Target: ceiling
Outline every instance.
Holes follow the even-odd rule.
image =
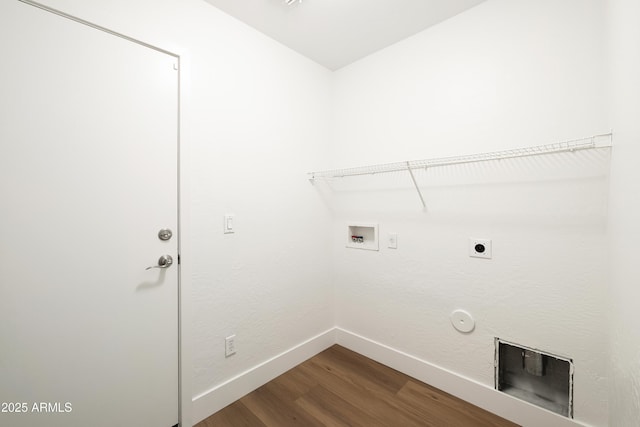
[[[338,69],[368,55],[475,6],[485,0],[308,0],[296,1],[291,5],[286,5],[285,0],[204,0],[209,3],[272,38],[331,70]]]

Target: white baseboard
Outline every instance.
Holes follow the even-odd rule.
[[[336,343],[342,346],[426,383],[524,427],[574,427],[578,426],[586,427],[587,425],[551,412],[505,394],[483,384],[382,344],[340,328],[335,328]]]
[[[333,345],[338,344],[378,362],[397,370],[524,427],[589,427],[588,425],[564,417],[495,390],[491,387],[460,375],[413,356],[336,326],[246,371],[198,396],[193,399],[192,418],[194,424],[199,422],[285,372]]]
[[[197,423],[230,404],[285,372],[317,354],[336,343],[335,336],[335,329],[332,328],[236,376],[206,392],[193,398],[192,415],[193,424]]]

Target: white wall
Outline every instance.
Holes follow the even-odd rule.
[[[607,259],[606,218],[609,152],[605,150],[433,169],[417,174],[428,206],[425,213],[406,173],[339,180],[323,187],[326,202],[334,212],[334,277],[339,327],[417,357],[492,387],[493,383],[494,336],[572,358],[575,364],[575,418],[591,425],[607,425],[606,357],[607,333]],[[480,152],[548,143],[609,131],[606,113],[603,9],[600,0],[536,1],[490,0],[473,9],[339,71],[334,77],[334,166],[341,167]],[[379,253],[345,248],[346,221],[379,222],[382,241]],[[449,313],[458,307],[471,311],[477,322],[475,331],[465,336],[451,328]],[[467,256],[467,237],[493,238],[493,260],[482,260]],[[387,232],[398,232],[398,250],[388,249],[384,240]]]
[[[305,173],[316,165],[328,162],[327,138],[329,134],[330,72],[240,23],[200,0],[116,0],[112,1],[46,0],[47,5],[181,55],[182,110],[183,240],[183,302],[187,307],[185,333],[190,334],[189,341],[183,348],[186,362],[193,361],[193,380],[182,384],[188,392],[184,402],[332,327],[334,323],[330,279],[330,236],[325,232],[330,226],[330,216],[309,185]],[[222,225],[224,213],[236,214],[236,234],[222,235]],[[224,355],[224,337],[236,333],[237,355],[228,358]]]
[[[613,375],[611,425],[630,426],[639,416],[638,336],[627,325],[634,319],[633,252],[629,250],[637,233],[637,183],[630,179],[639,139],[633,116],[637,110],[638,59],[628,60],[626,47],[633,50],[633,18],[638,12],[633,0],[609,0],[613,92],[611,121],[607,120],[606,69],[602,2],[596,0],[534,1],[493,0],[333,74],[264,37],[199,0],[115,0],[111,1],[45,0],[48,5],[179,54],[182,60],[183,271],[188,340],[184,348],[187,364],[193,360],[193,378],[185,378],[186,402],[335,325],[491,386],[494,335],[575,359],[575,418],[593,425],[607,425],[606,382],[607,309],[612,308]],[[612,123],[616,131],[610,224],[614,257],[613,306],[607,307],[606,220],[609,157],[607,151],[560,155],[432,170],[418,174],[429,207],[424,213],[406,175],[399,174],[310,187],[303,173],[315,169],[470,153],[551,142],[608,131]],[[350,220],[380,222],[383,240],[379,253],[344,249],[345,225]],[[477,318],[476,330],[467,336],[452,330],[447,315],[455,308],[466,308]],[[493,261],[467,258],[468,236],[493,238]],[[224,358],[224,336],[237,333],[238,355]],[[236,214],[237,234],[222,236],[222,215]],[[399,232],[399,249],[387,249],[383,239],[388,232]],[[325,144],[333,139],[333,153]]]
[[[611,0],[606,2],[609,34],[609,66],[610,120],[615,133],[615,147],[612,157],[612,166],[609,215],[611,246],[611,336],[610,427],[637,425],[640,418],[640,330],[636,325],[640,292],[637,276],[637,243],[640,237],[640,179],[636,161],[640,155],[640,27],[638,23],[640,16],[640,3],[634,0]]]

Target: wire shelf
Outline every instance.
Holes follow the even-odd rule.
[[[318,171],[308,173],[310,181],[349,177],[351,176],[372,175],[403,171],[408,171],[424,207],[424,200],[413,174],[413,170],[417,169],[498,160],[534,156],[599,148],[612,147],[612,132],[583,138],[542,145],[498,151],[459,156],[455,156],[417,160],[380,164],[358,167]]]
[[[596,148],[610,147],[612,134],[608,133],[579,139],[549,144],[513,149],[468,155],[437,158],[380,164],[358,167],[309,172],[310,180],[337,178],[353,176],[378,174],[424,168],[506,159],[582,150]],[[597,143],[604,138],[608,138],[608,143]]]

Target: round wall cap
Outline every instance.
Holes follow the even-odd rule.
[[[455,329],[459,331],[464,333],[468,333],[472,331],[475,327],[475,321],[471,315],[471,314],[464,310],[459,309],[452,312],[450,316],[451,323]]]

